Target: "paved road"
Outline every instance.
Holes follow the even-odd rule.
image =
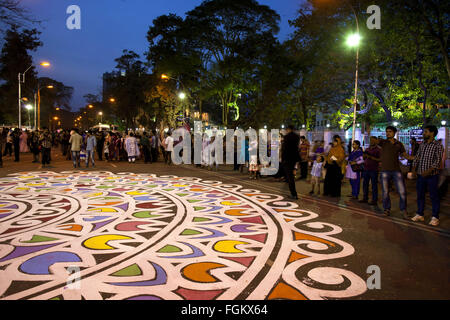
[[[17,188],[31,197],[40,193],[53,194],[52,203],[72,203],[60,214],[73,210],[66,219],[6,233],[4,228],[23,226],[23,218],[2,218],[0,233],[0,290],[3,299],[78,299],[81,293],[64,289],[64,282],[55,277],[63,275],[60,266],[81,265],[83,279],[87,278],[101,288],[97,291],[83,288],[81,295],[88,299],[196,299],[280,299],[449,299],[449,252],[448,203],[444,202],[440,228],[404,221],[395,209],[389,218],[376,214],[377,210],[345,199],[338,201],[326,198],[305,196],[309,188],[306,182],[297,182],[301,197],[296,203],[282,199],[288,195],[287,185],[269,179],[254,180],[224,167],[217,173],[189,166],[166,166],[162,164],[138,164],[97,162],[97,167],[74,172],[70,163],[54,153],[52,167],[44,170],[27,155],[17,164],[6,158],[5,168],[0,169],[0,178],[19,172],[29,172],[3,181],[12,185],[3,185],[1,201],[18,201]],[[85,193],[108,185],[115,187],[118,204],[101,202],[97,207]],[[146,176],[156,200],[148,198],[140,185],[123,177],[140,178],[123,172],[158,176]],[[380,273],[380,289],[367,290],[366,281],[372,274],[367,272],[368,266],[378,266]],[[29,198],[26,213],[35,217],[42,202],[37,198]],[[19,256],[19,251],[46,244],[54,247]],[[115,206],[125,216],[111,223],[108,211]],[[50,256],[56,262],[46,268],[37,268],[39,260]],[[414,207],[414,193],[409,193],[409,207]],[[136,207],[124,209],[125,202]],[[99,201],[99,194],[94,194],[92,200]],[[154,218],[155,212],[165,216]],[[66,189],[65,197],[57,198]],[[155,258],[144,261],[149,255]]]

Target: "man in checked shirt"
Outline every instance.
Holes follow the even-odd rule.
[[[439,172],[443,154],[443,147],[441,143],[435,140],[438,133],[437,126],[429,125],[425,127],[423,135],[424,141],[420,146],[412,165],[413,175],[417,174],[417,204],[418,208],[417,213],[411,220],[415,222],[424,222],[425,194],[428,189],[432,203],[432,217],[429,224],[433,226],[439,226],[439,218],[440,202],[438,190]]]

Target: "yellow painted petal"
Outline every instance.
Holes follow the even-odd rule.
[[[105,212],[119,212],[115,209],[111,208],[95,208],[91,209],[88,209],[88,211],[92,211]]]
[[[101,192],[98,193],[94,193],[88,194],[84,197],[91,198],[89,197],[94,197],[99,196],[104,194]]]
[[[223,205],[229,206],[233,206],[240,205],[240,203],[236,203],[229,201],[224,201],[220,203]]]
[[[124,240],[133,239],[131,238],[126,236],[118,235],[99,235],[101,236],[97,236],[90,238],[83,242],[84,246],[90,249],[99,250],[111,250],[116,248],[110,246],[107,244],[109,241],[120,240]]]
[[[147,195],[150,193],[148,192],[136,191],[133,191],[125,193],[128,195],[138,195],[136,196],[143,195]]]
[[[218,241],[214,246],[214,250],[225,253],[240,253],[244,252],[244,251],[237,249],[236,246],[242,244],[250,244],[247,242],[232,240],[225,240],[223,241]]]

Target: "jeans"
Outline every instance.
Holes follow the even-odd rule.
[[[87,167],[89,163],[89,159],[91,159],[92,165],[95,166],[94,153],[95,153],[94,150],[86,150],[86,165]]]
[[[77,165],[77,163],[79,167],[80,161],[80,151],[72,151],[72,154],[73,164],[75,168]]]
[[[377,202],[378,198],[378,172],[376,171],[364,171],[362,175],[363,179],[363,198],[364,200],[368,200],[369,194],[369,184],[371,181],[372,189],[372,200],[373,202]]]
[[[357,197],[359,196],[360,188],[361,174],[360,172],[356,172],[357,178],[355,179],[350,179],[350,183],[352,188],[352,196]]]
[[[438,188],[439,175],[436,175],[424,177],[420,175],[418,175],[416,188],[417,192],[417,204],[418,208],[417,213],[418,215],[423,216],[425,207],[425,199],[426,191],[429,192],[432,203],[432,216],[439,219],[440,203]]]
[[[400,202],[399,206],[401,211],[406,210],[406,192],[405,185],[403,179],[402,173],[399,171],[382,171],[381,174],[382,186],[383,206],[384,210],[391,210],[391,203],[389,193],[389,183],[390,179],[393,179],[398,193],[400,198]]]

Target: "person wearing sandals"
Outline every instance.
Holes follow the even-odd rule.
[[[432,202],[432,217],[429,224],[433,226],[439,226],[440,199],[438,189],[438,185],[441,166],[444,150],[442,144],[435,139],[438,133],[438,129],[432,125],[428,125],[423,131],[424,141],[420,146],[416,156],[412,164],[413,175],[417,175],[417,213],[411,220],[415,222],[424,222],[425,197],[426,191],[428,191]]]

